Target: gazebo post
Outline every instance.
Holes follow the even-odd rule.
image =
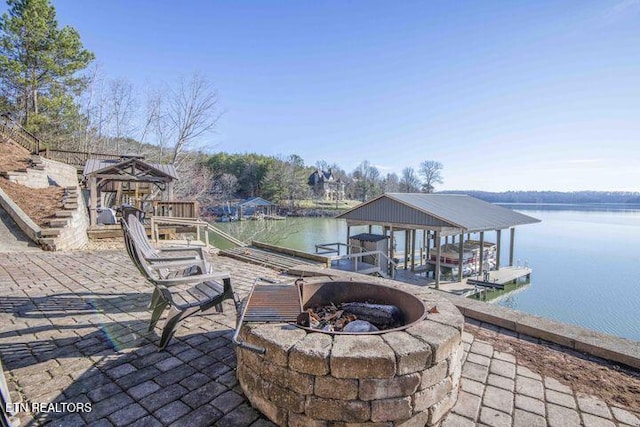
[[[97,181],[95,175],[91,175],[90,178],[90,225],[94,227],[97,223]]]
[[[350,254],[350,241],[351,227],[348,223],[347,228],[346,245],[346,253],[347,255]]]
[[[496,241],[497,245],[496,252],[496,270],[500,270],[500,264],[501,244],[501,230],[497,229],[499,230],[496,230]]]
[[[167,194],[168,200],[166,201],[172,201],[173,199],[173,181],[169,181],[167,184]]]
[[[463,248],[463,234],[462,232],[459,236],[459,243],[458,241],[459,247],[459,265],[458,278],[458,282],[462,282],[463,274],[463,257],[464,253]]]
[[[436,255],[435,278],[435,289],[439,289],[440,280],[441,262],[441,256],[440,231],[436,230],[434,239],[436,246]]]

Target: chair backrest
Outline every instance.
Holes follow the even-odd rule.
[[[158,257],[158,252],[150,243],[147,237],[146,231],[143,225],[135,215],[131,214],[126,217],[127,223],[131,232],[132,237],[140,250],[141,250],[145,257],[149,258]]]
[[[137,246],[131,230],[125,218],[121,218],[121,226],[123,230],[123,234],[125,246],[128,254],[130,258],[136,267],[141,273],[144,276],[152,281],[153,277],[150,270],[147,266],[145,262],[141,259],[141,255],[138,247]]]
[[[152,281],[169,278],[172,273],[166,268],[150,269],[148,259],[153,258],[160,258],[159,253],[150,243],[147,237],[145,228],[139,221],[137,217],[132,214],[126,220],[122,219],[121,222],[129,254],[136,265],[143,275]],[[129,243],[127,245],[127,239],[129,239]]]

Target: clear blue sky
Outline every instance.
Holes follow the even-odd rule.
[[[254,152],[270,155],[299,154],[310,166],[319,160],[337,163],[350,172],[365,158],[385,173],[418,166],[423,159],[443,162],[445,183],[438,190],[457,189],[502,190],[640,190],[640,0],[572,1],[238,1],[134,1],[54,0],[60,23],[77,27],[85,46],[95,53],[106,77],[128,77],[139,90],[160,81],[170,82],[198,70],[216,85],[225,114],[207,144],[215,151]]]

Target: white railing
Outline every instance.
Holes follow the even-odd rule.
[[[315,245],[315,249],[317,254],[327,254],[336,253],[339,257],[340,253],[340,248],[345,247],[345,253],[348,251],[353,253],[354,252],[358,253],[364,251],[364,248],[339,242],[334,243],[329,243],[319,244]]]
[[[365,274],[369,274],[373,272],[376,272],[380,274],[384,277],[389,277],[388,272],[383,270],[380,266],[380,262],[382,258],[386,261],[385,265],[390,266],[391,270],[390,278],[394,278],[397,267],[397,263],[390,259],[386,254],[381,251],[369,251],[367,252],[355,253],[331,257],[331,261],[348,260],[353,260],[354,264],[354,272],[357,272]],[[362,260],[362,258],[368,256],[375,256],[375,264],[367,263]],[[369,268],[360,270],[358,268],[359,261],[363,265],[365,265]]]

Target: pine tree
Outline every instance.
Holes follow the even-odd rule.
[[[83,48],[78,32],[74,28],[67,26],[59,29],[54,8],[48,0],[6,0],[10,10],[0,17],[0,97],[7,100],[23,125],[38,135],[53,127],[64,133],[64,127],[69,127],[69,123],[62,123],[60,119],[79,118],[75,100],[85,86],[85,80],[79,74],[94,58],[94,54]]]

